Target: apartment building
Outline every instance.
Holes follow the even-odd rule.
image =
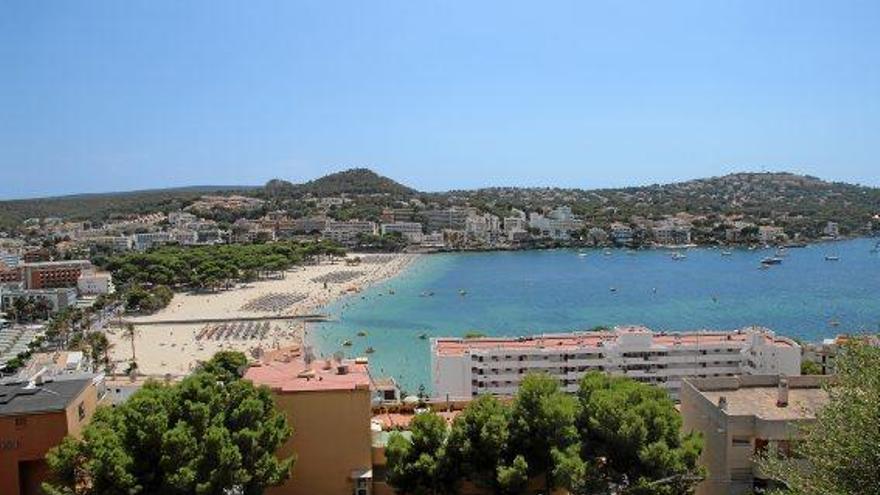
[[[91,264],[88,260],[71,260],[69,261],[56,261],[29,263],[22,264],[22,274],[26,289],[42,289],[72,287],[76,287],[79,278],[83,271],[93,268]]]
[[[328,223],[322,232],[323,236],[342,245],[351,245],[356,242],[358,235],[362,234],[375,235],[378,231],[377,226],[374,222],[364,221],[350,221],[340,222],[334,221]]]
[[[821,386],[826,376],[801,376],[758,375],[697,379],[684,379],[681,392],[682,429],[687,432],[701,432],[704,444],[699,463],[707,468],[707,477],[697,486],[696,495],[735,495],[757,493],[773,488],[773,481],[766,478],[754,460],[757,455],[769,448],[787,453],[793,441],[797,441],[800,427],[815,420],[816,412],[828,402],[828,393]]]
[[[423,237],[422,226],[420,223],[414,222],[396,222],[390,223],[382,224],[380,228],[383,235],[389,233],[398,232],[408,241],[412,243],[420,243]]]
[[[427,232],[434,232],[441,231],[445,229],[458,230],[465,230],[467,217],[472,213],[475,213],[475,209],[467,208],[454,207],[447,209],[443,209],[425,210],[422,214],[426,220]]]
[[[261,363],[250,368],[244,377],[257,385],[265,385],[271,389],[277,406],[286,416],[295,433],[282,447],[278,454],[284,458],[295,452],[297,458],[291,477],[280,486],[267,489],[267,495],[347,494],[364,495],[372,494],[372,437],[370,425],[372,414],[372,400],[371,383],[366,359],[338,361],[316,361],[307,363],[296,348],[269,353]]]
[[[654,332],[645,327],[629,326],[601,332],[584,332],[513,338],[436,338],[431,341],[432,377],[435,394],[439,397],[466,398],[483,394],[514,395],[524,374],[531,372],[547,372],[558,379],[569,393],[576,391],[581,378],[591,370],[627,376],[639,381],[660,386],[676,399],[684,377],[718,377],[748,374],[777,374],[796,375],[800,374],[801,350],[797,343],[763,328],[747,328],[730,332],[701,331],[684,333]]]
[[[28,382],[0,384],[0,492],[4,495],[33,495],[42,494],[41,483],[47,479],[49,473],[45,458],[46,453],[68,435],[78,436],[95,411],[99,399],[103,394],[103,375],[65,378],[43,379],[38,375]]]

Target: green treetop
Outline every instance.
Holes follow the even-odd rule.
[[[178,384],[168,385],[150,381],[126,402],[114,408],[99,408],[79,439],[68,437],[46,457],[54,477],[43,486],[48,495],[164,495],[169,494],[192,495],[261,494],[266,487],[279,484],[289,476],[294,459],[278,459],[274,453],[291,434],[284,415],[276,411],[269,391],[226,373],[218,375],[208,371],[199,371]],[[222,363],[209,363],[205,368],[224,369]]]

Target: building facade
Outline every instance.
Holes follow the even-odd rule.
[[[435,394],[441,398],[468,398],[483,394],[508,396],[515,394],[524,375],[529,372],[546,372],[558,379],[567,391],[576,392],[581,378],[590,370],[628,376],[641,382],[657,385],[667,390],[676,399],[684,377],[711,377],[774,373],[796,375],[800,374],[801,350],[797,343],[763,328],[748,328],[732,332],[656,333],[644,327],[618,327],[610,331],[559,334],[514,338],[438,338],[431,341],[432,377]]]
[[[70,261],[58,261],[29,263],[25,263],[22,268],[23,278],[26,289],[44,289],[70,287],[76,287],[79,278],[83,271],[93,268],[91,264],[88,260],[72,260]]]
[[[372,411],[371,383],[365,359],[338,361],[317,361],[307,364],[298,352],[279,351],[248,370],[245,377],[258,385],[268,386],[272,391],[277,406],[286,416],[295,433],[281,448],[278,455],[285,458],[295,453],[297,459],[291,477],[281,486],[268,489],[267,495],[293,495],[338,494],[371,495],[372,491],[372,436],[370,426]]]
[[[815,420],[816,412],[828,402],[828,394],[821,386],[825,376],[801,376],[757,375],[752,376],[728,377],[684,380],[681,392],[682,429],[686,432],[699,432],[703,439],[703,448],[699,463],[707,469],[706,479],[697,486],[696,495],[743,495],[773,488],[773,481],[765,478],[755,460],[755,456],[771,448],[785,454],[799,435],[799,427]]]
[[[39,377],[27,383],[13,383],[0,385],[0,492],[4,495],[35,495],[44,493],[40,487],[41,483],[46,480],[49,473],[45,458],[46,453],[68,435],[78,436],[93,414],[103,389],[103,379],[100,375],[92,378],[61,379],[41,381]]]

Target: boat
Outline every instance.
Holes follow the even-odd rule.
[[[609,290],[612,292],[616,292],[617,290],[618,289],[614,287],[610,287]]]
[[[671,256],[672,259],[675,260],[683,260],[687,258],[687,255],[684,254],[679,252],[674,252]]]
[[[612,253],[613,252],[609,249],[605,249],[603,253],[606,256],[610,256]]]
[[[795,243],[789,243],[784,245],[785,248],[803,248],[807,247],[807,244],[802,242],[799,242]]]
[[[733,253],[731,251],[725,250],[723,251],[721,251],[721,255],[724,256],[731,256]]]
[[[781,264],[783,260],[782,258],[778,257],[766,257],[760,261],[764,265],[774,265]]]
[[[833,327],[836,327],[840,325],[840,322],[836,320],[833,319],[829,321],[829,325]]]
[[[467,295],[467,291],[464,289],[459,289],[459,295],[463,296]]]
[[[420,294],[420,297],[429,297],[434,295],[434,292],[432,291],[425,291]]]
[[[785,249],[786,248],[777,248],[775,256],[778,257],[784,257],[788,255],[788,254]]]
[[[357,334],[358,337],[364,337],[368,334],[365,331],[361,330],[362,331],[358,331]]]
[[[348,347],[352,346],[352,341],[350,340],[345,340],[342,344],[343,346]]]
[[[839,256],[835,255],[827,255],[823,258],[827,261],[839,261]]]
[[[580,257],[584,257],[588,256],[588,254],[584,252],[580,252],[576,254],[578,255],[576,256]]]
[[[372,347],[367,347],[364,352],[367,354],[371,354],[375,352],[375,349]]]
[[[419,334],[418,338],[422,340],[426,340],[428,336],[426,333],[421,333],[423,334]]]

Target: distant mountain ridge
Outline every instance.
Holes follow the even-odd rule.
[[[634,215],[650,218],[681,213],[700,215],[741,214],[751,218],[785,218],[787,222],[804,218],[813,223],[826,220],[845,219],[850,229],[857,229],[859,222],[867,222],[880,212],[880,188],[837,182],[827,182],[816,177],[785,172],[745,172],[673,183],[617,188],[592,189],[541,187],[498,187],[425,193],[364,168],[352,168],[299,184],[276,178],[261,186],[202,186],[117,193],[91,194],[0,202],[0,225],[15,225],[26,218],[53,216],[68,218],[101,219],[111,215],[173,210],[186,206],[202,195],[211,193],[252,195],[269,200],[268,207],[288,208],[292,205],[301,205],[302,198],[346,195],[372,197],[362,208],[348,207],[347,217],[375,218],[383,206],[391,206],[396,201],[418,198],[446,205],[467,203],[502,216],[513,207],[531,211],[562,205],[570,205],[576,214],[606,222],[631,219]],[[308,209],[295,208],[308,215]]]

